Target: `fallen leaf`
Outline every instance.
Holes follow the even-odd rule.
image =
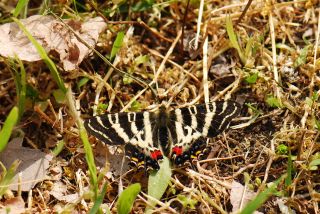
[[[59,181],[55,182],[54,182],[52,190],[50,191],[50,195],[51,195],[57,199],[57,200],[62,201],[69,203],[74,203],[78,201],[80,197],[81,196],[77,193],[71,194],[68,193],[68,189],[66,185],[63,183]]]
[[[26,212],[25,207],[25,203],[21,197],[14,197],[16,198],[7,199],[9,200],[5,201],[4,206],[3,208],[0,208],[0,214],[14,213],[17,214],[24,213]]]
[[[232,184],[230,196],[230,201],[233,207],[232,211],[233,213],[237,213],[239,212],[241,208],[245,207],[246,204],[250,201],[256,197],[257,193],[256,193],[242,185],[242,184],[235,181],[233,181]],[[258,214],[262,212],[255,211],[254,214]]]
[[[0,160],[4,165],[7,169],[17,159],[21,161],[21,162],[16,172],[16,174],[13,180],[12,185],[10,185],[9,189],[14,190],[18,190],[18,173],[21,173],[21,191],[28,191],[32,189],[36,183],[40,182],[46,178],[46,171],[53,156],[49,154],[44,153],[39,150],[23,147],[22,145],[23,137],[13,139],[8,143],[7,147],[4,151],[0,153]]]
[[[54,51],[58,53],[64,69],[68,71],[76,69],[85,57],[90,53],[90,49],[77,39],[76,37],[65,24],[51,16],[34,15],[22,20],[21,21],[32,35],[44,48],[47,52]],[[14,23],[7,23],[0,26],[0,55],[7,57],[13,57],[18,56],[21,60],[30,61],[39,61],[41,58],[36,49],[20,29],[17,24],[13,22]],[[80,38],[86,42],[89,46],[93,48],[97,41],[100,33],[106,28],[106,24],[101,17],[96,17],[83,22],[72,20],[65,20],[65,23],[69,25],[77,34]]]

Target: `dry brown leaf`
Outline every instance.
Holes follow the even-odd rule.
[[[17,198],[13,198],[6,200],[3,208],[0,208],[0,214],[14,213],[17,214],[24,213],[26,212],[25,208],[25,204],[22,198],[20,197],[15,197]]]
[[[22,146],[23,138],[15,138],[11,140],[8,144],[6,148],[0,155],[0,160],[6,168],[9,168],[12,163],[17,159],[21,161],[21,162],[17,170],[14,178],[12,184],[9,188],[12,190],[18,190],[18,173],[22,172],[21,173],[21,182],[22,180],[21,189],[23,191],[28,191],[32,189],[36,183],[40,182],[46,178],[46,171],[53,156],[49,154],[44,153],[39,150],[27,148]]]
[[[50,195],[51,195],[57,199],[57,200],[62,201],[69,203],[74,203],[78,201],[80,197],[81,196],[77,193],[72,194],[68,194],[68,190],[67,186],[63,183],[59,181],[55,182],[54,182],[52,190],[50,191]]]
[[[88,48],[76,38],[74,34],[60,21],[50,16],[35,15],[22,20],[21,21],[33,36],[44,48],[48,52],[55,51],[60,55],[60,59],[63,65],[64,69],[68,71],[76,69],[82,61],[90,52],[89,48]],[[7,57],[13,57],[18,56],[21,60],[30,61],[38,61],[42,59],[33,45],[17,25],[18,24],[14,23],[7,23],[0,26],[0,55]],[[89,46],[93,48],[97,41],[100,33],[106,28],[106,24],[100,16],[95,18],[92,18],[83,23],[79,21],[69,20],[64,20]]]
[[[235,213],[236,213],[241,209],[250,201],[256,197],[257,193],[254,192],[247,188],[241,184],[235,181],[233,181],[230,195],[230,201],[233,207],[232,212]],[[255,211],[254,214],[258,214],[262,212]]]

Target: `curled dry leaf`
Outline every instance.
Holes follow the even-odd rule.
[[[90,52],[90,49],[84,44],[78,40],[74,34],[65,24],[51,16],[34,15],[26,19],[21,20],[27,29],[32,35],[44,48],[47,52],[54,51],[58,53],[61,61],[65,70],[69,71],[75,69]],[[17,56],[22,60],[29,61],[31,62],[41,60],[41,58],[36,49],[20,29],[17,24],[13,22],[14,23],[7,23],[0,26],[0,55],[7,57],[13,57]],[[97,41],[100,33],[106,28],[106,24],[101,17],[96,17],[83,22],[71,20],[66,20],[65,23],[72,28],[85,43],[93,48]]]
[[[0,160],[6,168],[9,168],[12,163],[16,160],[19,159],[21,162],[16,172],[16,174],[12,182],[12,184],[9,188],[12,190],[18,190],[18,173],[21,173],[21,191],[28,191],[32,189],[36,183],[40,182],[46,178],[46,171],[53,156],[49,154],[44,153],[39,150],[27,148],[22,146],[23,138],[15,138],[9,142],[6,149],[0,153]]]

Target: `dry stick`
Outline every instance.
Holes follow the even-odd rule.
[[[181,33],[181,29],[178,33],[178,34],[171,46],[167,52],[167,53],[160,65],[154,77],[154,78],[148,85],[149,89],[156,81],[157,83],[157,79],[160,73],[164,70],[164,66],[172,52],[173,52],[174,48],[179,40],[180,37],[182,32]],[[136,96],[129,101],[127,105],[122,108],[121,112],[122,112],[128,109],[135,100],[144,93],[147,89],[148,88],[145,88],[139,92]]]
[[[266,167],[264,178],[261,185],[260,184],[259,192],[263,191],[262,190],[262,188],[264,188],[268,178],[269,171],[271,167],[273,160],[273,159],[275,152],[274,141],[274,137],[271,141],[271,154],[270,152],[269,157],[270,155],[269,160]]]
[[[195,76],[193,74],[186,70],[181,66],[175,62],[169,59],[168,58],[168,62],[177,67],[178,68],[187,75],[189,76],[198,83],[200,83],[200,80]],[[161,58],[164,59],[164,56],[157,51],[155,50],[150,49],[144,45],[142,46],[152,54]]]
[[[208,77],[208,35],[205,39],[205,41],[203,47],[203,85],[204,97],[205,103],[209,103],[209,94]],[[205,23],[205,27],[206,29],[206,25]]]
[[[269,18],[270,34],[272,45],[272,55],[273,67],[273,71],[274,81],[275,81],[274,85],[276,92],[276,96],[280,103],[282,103],[281,98],[281,94],[278,85],[280,84],[280,80],[278,71],[277,66],[277,56],[276,49],[275,34],[275,30],[273,20],[273,15],[271,10],[269,13]]]
[[[246,5],[245,8],[240,16],[236,22],[235,25],[236,26],[241,22],[243,18],[250,6],[252,2],[252,0],[249,0]]]
[[[201,25],[203,13],[204,4],[204,0],[201,0],[200,3],[199,8],[199,12],[197,22],[197,30],[195,38],[194,47],[195,50],[199,49],[198,48],[198,43],[200,32]],[[206,29],[206,28],[207,27],[203,28]]]
[[[190,0],[188,0],[187,3],[185,10],[184,16],[183,18],[182,29],[182,33],[180,46],[179,50],[182,54],[184,50],[184,40],[183,42],[184,38],[184,29],[186,21],[186,19],[188,12],[189,8]]]
[[[318,50],[317,52],[319,46],[320,34],[320,12],[318,12],[318,24],[317,28],[316,39],[314,47],[314,51],[313,64],[313,74],[311,78],[310,87],[309,86],[310,90],[309,95],[311,98],[313,94],[314,81],[315,75],[316,64],[317,60],[317,54]]]

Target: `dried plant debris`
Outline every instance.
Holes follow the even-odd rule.
[[[19,160],[20,163],[16,171],[16,175],[12,181],[12,185],[9,186],[9,189],[14,190],[18,190],[19,186],[18,179],[20,179],[21,183],[20,189],[23,191],[29,191],[38,183],[48,178],[47,175],[48,174],[47,170],[49,166],[49,162],[50,162],[53,156],[51,154],[47,154],[35,149],[31,149],[23,146],[22,145],[23,138],[15,138],[11,140],[4,151],[0,153],[0,160],[7,169],[13,164],[15,160]]]
[[[18,210],[25,211],[19,202],[20,198],[29,206],[25,212],[75,212],[85,213],[98,211],[116,213],[120,209],[137,213],[151,212],[160,213],[236,213],[242,210],[249,213],[319,213],[320,178],[319,174],[320,160],[319,134],[320,128],[320,57],[319,1],[304,0],[300,1],[188,1],[135,0],[131,1],[87,1],[85,5],[78,1],[56,1],[49,14],[58,14],[38,16],[33,14],[43,14],[43,7],[34,2],[30,1],[25,19],[21,19],[22,23],[47,52],[57,68],[54,76],[17,24],[2,15],[0,29],[0,130],[14,105],[19,107],[19,121],[12,131],[12,138],[8,148],[12,153],[1,153],[2,161],[21,159],[30,166],[44,158],[45,165],[40,177],[22,178],[21,187],[25,188],[25,182],[33,184],[25,190],[33,189],[29,196],[18,191],[9,191],[1,186],[20,184],[9,179],[16,165],[6,164],[0,178],[0,206]],[[230,128],[207,142],[206,155],[180,165],[158,161],[167,167],[159,174],[155,174],[149,181],[149,174],[143,169],[129,168],[127,164],[137,161],[139,166],[145,166],[143,152],[134,153],[130,160],[125,159],[125,148],[116,145],[121,141],[112,142],[113,146],[106,146],[93,136],[86,136],[83,123],[93,116],[97,118],[105,114],[133,116],[127,112],[151,112],[147,116],[154,115],[159,106],[167,104],[168,111],[221,100],[233,100],[241,104],[239,115],[230,122]],[[19,144],[14,153],[11,147],[16,133],[22,130],[25,134],[23,147]],[[133,184],[140,187],[132,191],[124,191],[130,203],[117,201],[121,192]],[[12,9],[0,6],[4,14],[10,15]],[[52,150],[56,156],[46,159]],[[68,88],[70,93],[66,96],[64,88]],[[38,156],[37,160],[32,159],[32,155]],[[23,175],[33,173],[27,170]],[[124,136],[118,128],[117,133]]]
[[[35,15],[21,21],[34,38],[43,46],[47,52],[54,51],[59,54],[61,63],[63,64],[63,68],[67,71],[73,70],[78,68],[78,66],[91,51],[87,46],[94,48],[100,34],[106,27],[106,23],[99,17],[89,19],[85,22],[71,19],[61,21],[51,16],[45,16]],[[0,55],[7,57],[18,57],[22,60],[32,62],[42,60],[36,49],[15,22],[1,25],[0,28],[0,47],[1,45]],[[79,41],[75,34],[76,34],[84,41]]]

